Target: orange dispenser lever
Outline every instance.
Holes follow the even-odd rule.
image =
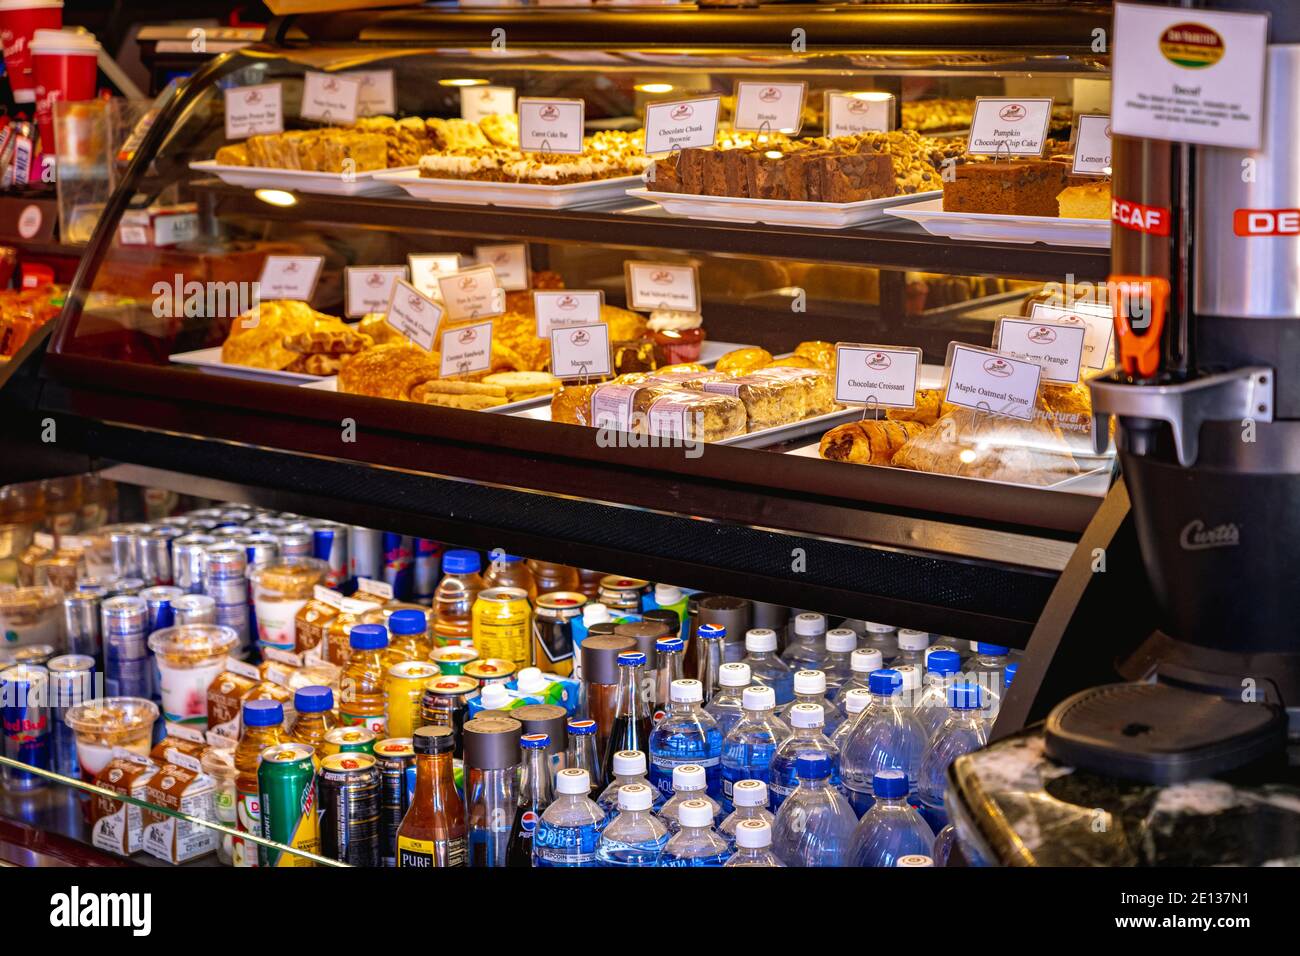
[[[1160,277],[1111,275],[1107,284],[1109,298],[1112,308],[1120,363],[1126,373],[1146,378],[1154,376],[1160,365],[1162,329],[1166,319],[1170,288],[1168,280]],[[1135,330],[1134,315],[1143,319]]]

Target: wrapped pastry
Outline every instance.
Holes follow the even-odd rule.
[[[716,371],[734,373],[744,375],[766,365],[770,364],[773,358],[770,352],[758,347],[746,347],[724,354],[715,364]]]
[[[697,391],[703,390],[706,384],[727,380],[732,377],[726,374],[708,370],[702,366],[687,363],[681,365],[665,367],[647,374],[649,381]]]
[[[906,442],[924,431],[925,426],[917,422],[898,422],[886,420],[865,420],[843,424],[832,429],[823,435],[819,448],[820,457],[827,460],[843,461],[861,464],[888,465]]]
[[[643,373],[632,373],[615,378],[613,383],[595,383],[562,385],[552,398],[551,421],[588,426],[593,424],[591,416],[591,399],[596,390],[606,384],[633,384],[645,382],[647,376]]]
[[[816,362],[810,358],[798,355],[793,355],[775,359],[762,368],[776,368],[780,367],[814,369],[815,370],[819,368]]]
[[[346,358],[339,371],[338,390],[344,392],[400,400],[411,400],[411,389],[418,385],[438,379],[440,375],[439,356],[402,341],[377,346]]]
[[[809,417],[828,413],[834,409],[834,381],[831,375],[820,370],[775,366],[771,366],[754,371],[753,376],[762,379],[776,379],[793,382],[800,386],[803,396],[803,412],[801,417]]]
[[[1080,469],[1060,431],[1042,417],[1028,422],[957,407],[906,443],[891,460],[895,466],[928,472],[1041,486],[1054,484],[1079,474]]]
[[[712,442],[746,433],[746,411],[740,401],[732,396],[682,389],[665,390],[657,392],[647,407],[644,422],[650,435],[662,438]],[[640,392],[650,392],[654,387],[645,387]]]
[[[681,391],[670,386],[646,381],[632,382],[617,380],[597,386],[590,396],[589,423],[595,427],[610,427],[626,431],[636,430],[645,417],[651,405],[658,396],[674,391]]]
[[[729,396],[740,402],[746,416],[746,430],[750,432],[798,421],[805,417],[806,391],[803,385],[795,380],[774,376],[761,377],[756,374],[704,383],[705,392]]]

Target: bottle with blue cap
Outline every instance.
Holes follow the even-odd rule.
[[[427,661],[432,648],[428,634],[428,618],[425,611],[411,608],[394,610],[388,617],[386,622],[389,633],[389,653],[390,661],[397,657],[404,659],[419,661]]]
[[[700,799],[692,799],[682,802],[678,816],[679,828],[669,839],[662,852],[660,865],[666,867],[719,867],[724,865],[733,853],[728,841],[714,831],[714,809],[711,801]]]
[[[384,653],[388,645],[388,631],[382,624],[354,624],[349,635],[351,652],[348,662],[341,674],[339,711],[341,723],[346,726],[363,726],[372,731],[381,739],[387,736],[385,677],[387,669]]]
[[[444,552],[442,563],[443,575],[434,593],[434,633],[439,644],[469,643],[472,639],[472,607],[479,593],[486,586],[480,574],[481,564],[479,553],[471,550],[457,549]]]
[[[652,810],[656,791],[646,783],[623,784],[617,791],[617,815],[601,832],[597,846],[597,858],[599,866],[658,867],[663,851],[670,837],[668,829]]]
[[[767,809],[770,799],[766,783],[756,779],[737,780],[732,789],[732,812],[724,818],[718,827],[718,832],[734,844],[736,828],[745,820],[761,820],[771,824],[775,822],[775,816]]]
[[[984,703],[982,716],[989,730],[999,709],[1004,685],[1006,668],[1012,663],[1011,652],[1008,647],[984,643],[975,643],[975,651],[966,669],[966,680],[980,684],[984,691]]]
[[[741,662],[731,662],[719,665],[717,679],[718,687],[717,691],[705,707],[705,711],[714,717],[724,741],[728,733],[743,717],[743,690],[751,684],[751,674],[749,666]]]
[[[601,764],[597,750],[597,738],[598,726],[594,720],[579,718],[570,718],[566,724],[568,736],[566,759],[566,767],[586,770],[592,791],[590,795],[594,798],[603,786],[603,779],[601,775]]]
[[[244,700],[241,709],[242,730],[234,755],[234,764],[236,771],[236,825],[240,832],[262,835],[260,812],[260,790],[258,778],[258,767],[262,750],[284,742],[287,736],[283,729],[284,711],[281,702],[273,699]],[[259,865],[258,845],[235,837],[232,847],[235,867],[254,867]]]
[[[613,766],[615,755],[622,751],[636,751],[644,753],[648,747],[652,724],[650,709],[641,692],[647,654],[635,650],[619,652],[616,660],[618,680],[615,695],[614,717],[601,762],[601,781],[606,782],[612,779],[614,773]],[[681,638],[672,638],[680,645]]]
[[[896,770],[902,773],[909,790],[916,778],[926,741],[910,706],[905,706],[902,699],[903,679],[895,669],[882,669],[870,674],[869,687],[872,698],[845,741],[840,761],[840,773],[850,802],[858,814],[865,813],[872,803],[871,780],[879,771]]]
[[[772,850],[773,828],[769,821],[761,819],[747,819],[739,822],[732,843],[735,851],[723,866],[730,867],[784,867],[785,865]]]
[[[533,839],[534,867],[593,867],[598,865],[596,851],[600,833],[604,823],[604,813],[589,796],[591,788],[590,776],[585,769],[569,767],[557,773],[555,783],[558,797],[543,812]]]
[[[823,731],[828,738],[837,729],[843,718],[839,710],[827,698],[827,683],[825,674],[822,670],[806,669],[795,672],[793,679],[794,698],[790,703],[778,707],[777,715],[788,723],[791,708],[799,703],[814,704],[823,707],[824,719]]]
[[[901,857],[914,854],[925,855],[930,853],[934,837],[933,832],[920,815],[908,802],[909,785],[906,774],[899,770],[882,770],[873,775],[871,787],[875,797],[873,804],[859,822],[853,836],[848,864],[863,867],[894,867]]]
[[[944,806],[944,794],[948,769],[957,757],[983,748],[987,743],[987,736],[981,715],[982,691],[979,685],[971,683],[955,683],[949,688],[948,715],[931,739],[920,765],[917,788],[922,814],[936,831],[948,823]]]
[[[831,785],[839,787],[840,783],[838,768],[839,751],[824,734],[824,710],[821,704],[798,703],[791,708],[788,714],[792,730],[790,736],[780,743],[772,756],[768,786],[771,797],[771,808],[775,814],[798,785],[796,762],[799,757],[815,753],[825,755],[831,766]]]
[[[614,753],[612,763],[612,776],[604,791],[597,797],[597,803],[610,819],[617,810],[618,791],[621,787],[636,784],[650,785],[646,774],[647,766],[645,753],[639,750],[625,750]],[[653,795],[652,808],[658,814],[668,797],[652,786]]]
[[[824,753],[804,752],[795,759],[797,785],[776,813],[773,837],[774,852],[789,867],[833,867],[845,865],[858,818],[838,788],[832,784],[833,761]]]
[[[851,654],[857,647],[857,634],[850,628],[842,627],[828,630],[825,635],[826,658],[820,670],[825,674],[826,686],[826,699],[834,701],[842,687],[852,679]]]
[[[949,714],[948,693],[950,688],[957,682],[960,669],[960,656],[954,651],[936,651],[928,656],[924,687],[913,713],[929,741]]]
[[[819,669],[825,661],[826,656],[825,639],[827,624],[825,616],[814,612],[804,612],[795,616],[790,624],[790,639],[780,657],[794,670],[807,669]]]
[[[657,725],[669,711],[671,682],[685,678],[684,667],[685,643],[681,637],[675,634],[656,639],[655,646],[658,667],[655,677],[654,704],[652,722]]]
[[[702,685],[698,680],[682,679],[673,682],[670,689],[670,711],[649,735],[650,782],[664,793],[671,793],[673,769],[678,766],[691,765],[703,767],[707,775],[709,796],[716,798],[721,792],[721,773],[720,762],[722,738],[715,720],[702,709]]]
[[[843,753],[844,748],[849,736],[856,726],[861,714],[865,711],[871,702],[872,696],[869,689],[855,687],[843,694],[839,706],[843,707],[844,718],[830,738],[832,743]]]
[[[554,800],[548,750],[551,737],[545,733],[528,733],[519,737],[523,760],[519,786],[519,798],[507,852],[507,867],[531,867],[533,863],[533,840],[543,812]]]
[[[863,647],[854,650],[850,655],[850,666],[851,676],[840,688],[834,700],[843,717],[847,719],[848,711],[846,704],[846,695],[851,691],[856,689],[869,690],[868,682],[870,674],[885,667],[883,656],[877,648]]]
[[[742,719],[728,733],[722,748],[723,805],[729,811],[734,806],[736,786],[742,781],[762,782],[765,786],[771,779],[771,763],[779,745],[791,735],[791,728],[775,714],[775,695],[771,687],[754,685],[743,690],[742,699],[744,707]]]
[[[294,708],[296,716],[288,735],[289,740],[314,747],[318,761],[326,733],[338,725],[333,713],[334,703],[333,692],[329,686],[309,685],[297,689],[294,695]]]
[[[745,641],[746,658],[742,661],[750,667],[752,681],[773,688],[778,707],[793,700],[793,670],[777,654],[777,633],[770,628],[754,628],[746,632]]]
[[[659,816],[671,833],[676,832],[679,826],[678,817],[681,805],[688,800],[701,799],[710,803],[713,808],[715,823],[723,818],[722,806],[707,793],[707,778],[703,767],[692,765],[674,767],[672,780],[674,791],[672,795],[659,809]]]

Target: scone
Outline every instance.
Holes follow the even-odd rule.
[[[715,370],[722,372],[730,372],[743,375],[771,363],[773,358],[770,352],[760,347],[745,347],[725,354],[715,363]]]

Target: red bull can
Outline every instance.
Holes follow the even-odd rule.
[[[442,544],[430,539],[416,538],[414,544],[414,554],[412,584],[412,597],[415,602],[430,606],[440,577]]]
[[[146,635],[175,625],[174,602],[186,593],[175,586],[154,586],[142,590],[138,596],[146,602]]]
[[[30,664],[19,664],[0,672],[0,718],[3,722],[4,754],[7,758],[41,769],[50,769],[50,727],[48,703],[49,673],[46,667]],[[2,769],[5,789],[13,791],[31,790],[44,785],[44,777],[6,765]]]
[[[50,751],[51,768],[59,773],[79,779],[81,774],[77,752],[75,732],[66,724],[64,717],[69,709],[99,696],[94,690],[94,658],[83,654],[69,654],[53,658],[48,663],[50,696],[49,705],[51,744]]]
[[[393,532],[382,532],[382,549],[384,558],[383,581],[392,587],[394,599],[401,601],[410,601],[413,581],[413,540],[411,536]]]
[[[314,540],[312,532],[308,530],[298,531],[283,530],[276,533],[278,539],[280,556],[285,558],[300,557],[314,557]]]
[[[384,561],[383,545],[381,531],[351,525],[348,535],[348,552],[350,575],[352,579],[363,578],[382,580]]]
[[[332,522],[312,522],[310,526],[313,538],[313,556],[328,563],[325,586],[338,589],[349,579],[349,536],[347,526]]]
[[[209,534],[190,533],[172,540],[172,561],[173,583],[187,593],[196,594],[202,593],[203,587],[202,579],[204,554],[207,546],[215,544],[217,539]]]

